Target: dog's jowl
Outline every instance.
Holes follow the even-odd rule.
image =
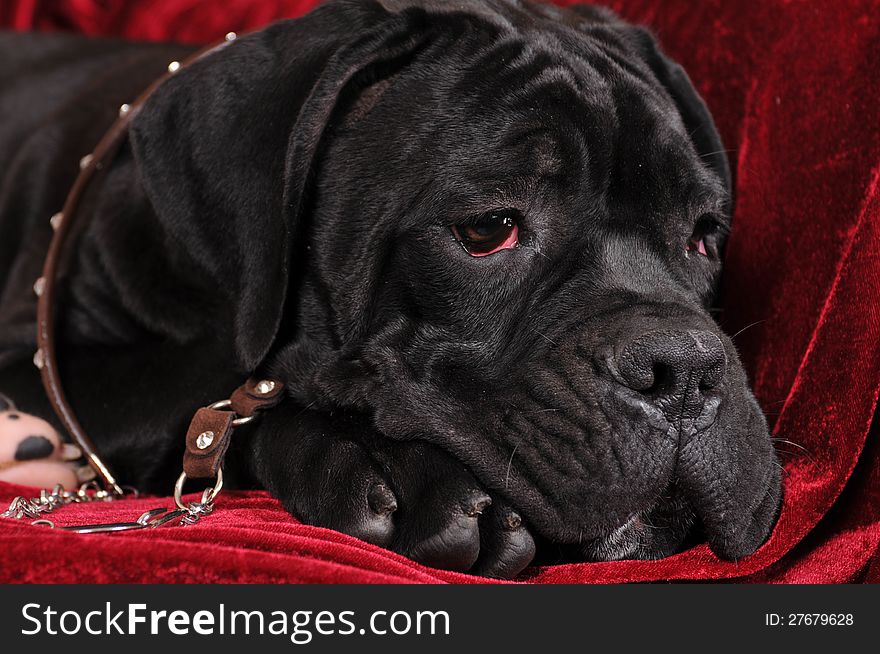
[[[538,556],[593,560],[663,557],[704,539],[718,556],[734,560],[756,551],[773,527],[781,496],[780,474],[766,424],[731,341],[711,317],[734,196],[725,151],[709,113],[683,70],[665,56],[651,34],[595,7],[559,8],[504,0],[458,3],[366,0],[330,2],[300,20],[282,22],[244,37],[178,70],[139,108],[120,150],[97,174],[80,203],[80,227],[58,276],[58,348],[62,371],[81,421],[122,482],[165,494],[178,473],[188,420],[197,408],[227,395],[248,375],[280,380],[286,387],[282,403],[236,433],[225,462],[227,483],[269,489],[299,520],[345,532],[431,565],[492,576],[513,577]],[[33,288],[52,235],[49,217],[58,211],[85,155],[128,103],[192,48],[8,33],[0,41],[0,387],[26,412],[51,415],[33,366],[35,306]]]

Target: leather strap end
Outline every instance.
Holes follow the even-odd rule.
[[[276,405],[282,400],[284,392],[284,384],[275,380],[249,378],[243,385],[237,388],[230,397],[232,411],[242,417],[251,417],[258,411],[267,409]]]
[[[191,422],[186,435],[186,448],[183,461],[183,470],[188,478],[199,479],[214,478],[222,465],[225,454],[229,446],[233,429],[232,423],[235,416],[231,412],[208,408],[201,408],[196,413]]]

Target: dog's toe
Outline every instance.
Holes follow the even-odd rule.
[[[506,579],[514,577],[529,565],[534,557],[536,549],[535,542],[518,513],[509,507],[498,504],[492,507],[480,518],[481,556],[471,572],[482,576]]]
[[[475,519],[467,516],[457,516],[437,533],[431,535],[414,545],[405,552],[411,559],[431,567],[463,572],[469,570],[477,559],[480,549],[479,528]]]
[[[321,512],[326,516],[315,523],[329,527],[378,546],[387,546],[392,538],[395,530],[393,516],[397,508],[397,498],[384,481],[377,475],[368,473],[353,484],[346,498],[337,497],[329,501]]]
[[[336,530],[378,546],[388,546],[394,534],[394,518],[398,503],[396,494],[378,466],[361,444],[345,437],[344,431],[338,435],[328,432],[314,415],[296,413],[291,417],[282,409],[267,416],[263,425],[266,429],[257,441],[257,464],[270,492],[281,499],[286,509],[305,523]],[[298,432],[289,428],[293,418],[303,430]],[[268,443],[273,449],[265,449]]]
[[[457,571],[467,571],[475,564],[480,552],[480,537],[479,516],[491,503],[491,498],[481,490],[463,487],[457,496],[447,493],[433,493],[416,507],[416,513],[409,516],[409,520],[401,526],[401,537],[398,542],[398,548],[411,558],[428,566]]]
[[[395,496],[383,481],[373,481],[366,494],[366,505],[356,506],[349,512],[346,522],[339,530],[375,545],[386,546],[390,541],[394,532],[394,526],[392,516],[397,509],[397,501]]]

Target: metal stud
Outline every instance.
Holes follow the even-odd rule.
[[[230,31],[232,32],[228,32],[225,36],[225,41],[230,42],[236,40],[237,36],[236,32]]]
[[[212,431],[205,431],[198,435],[196,439],[196,445],[199,449],[203,450],[209,447],[213,442],[216,434]]]
[[[42,296],[45,286],[46,281],[44,277],[40,276],[34,283],[33,288],[34,294],[38,297]]]
[[[129,113],[132,107],[128,104],[122,104],[119,108],[119,117],[123,117]]]
[[[53,215],[50,219],[50,224],[53,230],[57,230],[60,226],[63,219],[63,213],[59,212]]]
[[[42,349],[38,349],[35,353],[33,357],[33,363],[36,368],[41,369],[45,366],[45,358],[44,353]]]
[[[257,392],[262,395],[270,393],[274,390],[275,386],[275,382],[270,380],[262,380],[256,384],[255,388]]]
[[[80,159],[79,165],[80,169],[85,169],[91,162],[93,158],[93,154],[87,154]]]
[[[180,62],[176,61],[173,61],[169,63],[167,68],[169,73],[176,73],[180,68],[181,67]]]

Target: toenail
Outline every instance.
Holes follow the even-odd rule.
[[[471,517],[482,514],[483,510],[492,504],[492,499],[487,495],[481,494],[472,499],[469,507],[466,511],[466,514]]]
[[[393,513],[397,508],[397,501],[392,491],[384,484],[378,483],[373,486],[368,493],[367,498],[371,510],[380,515],[387,515]]]
[[[518,529],[522,524],[522,518],[518,513],[511,511],[504,517],[503,522],[505,529],[511,531]]]

